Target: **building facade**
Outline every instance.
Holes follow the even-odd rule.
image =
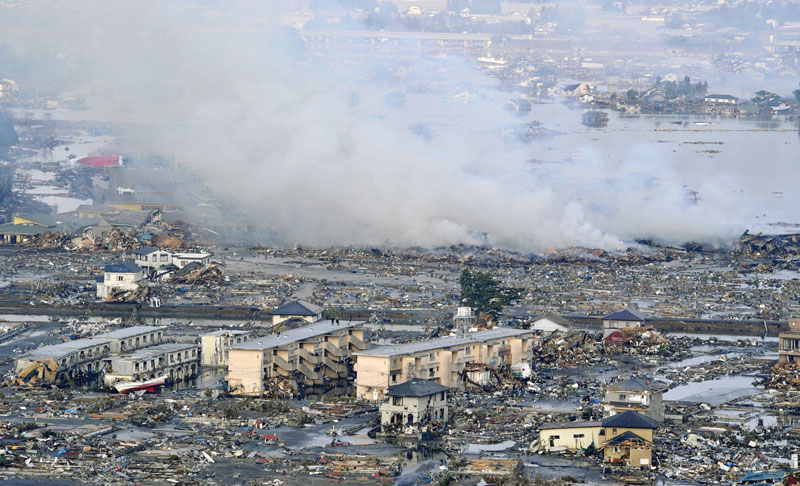
[[[627,309],[623,309],[603,317],[603,340],[618,330],[634,328],[642,326],[646,320],[646,316],[638,311]]]
[[[666,388],[666,384],[653,380],[636,377],[615,383],[607,388],[603,403],[604,414],[609,417],[629,410],[635,411],[660,423],[664,422],[664,413],[663,392]]]
[[[114,292],[135,290],[139,287],[139,283],[144,279],[144,272],[142,268],[135,264],[130,262],[121,262],[105,266],[103,280],[97,283],[97,297],[103,299],[110,297]]]
[[[353,353],[367,348],[368,344],[364,342],[364,331],[361,327],[362,321],[331,321],[324,320],[302,327],[272,334],[231,346],[229,350],[227,383],[231,394],[260,395],[267,390],[271,381],[276,378],[290,378],[294,384],[301,386],[310,386],[321,385],[327,381],[344,379],[349,376]]]
[[[530,361],[532,354],[532,343],[535,337],[535,331],[507,328],[495,328],[490,330],[467,333],[460,336],[442,338],[404,344],[381,346],[355,353],[356,391],[358,398],[379,401],[389,387],[416,378],[428,379],[453,389],[462,386],[461,375],[468,363],[480,363],[511,366],[518,363]]]
[[[201,335],[201,348],[202,364],[205,366],[227,366],[229,361],[229,351],[232,346],[252,340],[256,337],[255,331],[247,330],[229,330],[223,329]]]
[[[107,386],[119,381],[132,381],[153,379],[165,375],[168,380],[177,381],[195,376],[198,372],[200,363],[198,347],[194,344],[184,343],[166,343],[137,350],[133,353],[110,357],[105,360],[106,368],[104,379]]]
[[[783,363],[788,362],[794,362],[800,360],[800,318],[794,317],[789,319],[788,327],[789,326],[788,332],[779,334],[779,362]]]
[[[447,401],[450,388],[429,380],[414,379],[401,384],[390,387],[385,394],[385,398],[379,407],[382,431],[386,432],[394,428],[400,428],[404,426],[416,426],[432,421],[442,424],[448,421],[448,410]]]

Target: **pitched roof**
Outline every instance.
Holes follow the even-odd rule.
[[[604,427],[637,429],[658,429],[658,423],[654,420],[639,413],[634,411],[626,411],[607,418],[602,421],[602,426]]]
[[[547,423],[543,424],[538,428],[541,430],[562,429],[581,428],[601,427],[602,423],[598,421],[573,421],[575,422],[555,423]]]
[[[646,321],[646,315],[642,313],[635,310],[626,309],[622,309],[603,317],[603,320],[628,321]]]
[[[296,300],[280,306],[272,311],[270,315],[281,315],[310,316],[314,316],[321,313],[324,309],[321,307],[302,300]]]
[[[400,384],[391,386],[386,391],[385,395],[395,397],[423,397],[432,395],[449,390],[451,388],[432,381],[421,379],[413,379]]]
[[[151,253],[160,251],[159,249],[154,247],[149,246],[145,246],[143,247],[138,249],[134,251],[134,254],[139,255],[148,255]]]
[[[546,319],[556,324],[569,328],[571,328],[572,324],[570,321],[553,312],[548,312],[543,314],[542,314],[535,317],[533,322],[534,324],[541,320]]]
[[[121,262],[113,263],[105,266],[104,271],[108,273],[137,273],[143,271],[139,266],[131,262],[123,261]]]
[[[609,390],[622,391],[658,391],[666,389],[666,384],[662,382],[639,377],[634,377],[632,378],[620,381],[608,387]]]
[[[615,445],[623,443],[629,440],[640,440],[649,443],[651,442],[630,431],[627,431],[610,439],[605,442],[605,445]]]

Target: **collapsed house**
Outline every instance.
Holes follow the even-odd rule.
[[[202,334],[200,338],[202,361],[203,366],[227,366],[229,362],[229,351],[232,346],[253,340],[256,336],[255,332],[251,330],[241,330],[222,329]]]

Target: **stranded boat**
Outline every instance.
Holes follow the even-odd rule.
[[[154,394],[157,388],[166,384],[167,375],[163,375],[146,381],[122,381],[114,383],[110,386],[113,388],[119,393],[123,394],[140,390],[145,390]]]

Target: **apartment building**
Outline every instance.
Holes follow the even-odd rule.
[[[380,400],[390,386],[397,385],[415,378],[427,379],[452,388],[459,388],[461,384],[460,375],[468,363],[484,363],[494,365],[504,364],[509,366],[532,359],[532,344],[535,338],[535,331],[499,327],[489,330],[467,333],[457,336],[403,344],[380,346],[355,353],[356,391],[358,397],[376,401]]]
[[[229,354],[230,347],[253,339],[257,336],[254,330],[236,330],[222,329],[200,335],[202,363],[205,366],[228,366]]]
[[[106,372],[104,378],[106,385],[110,385],[118,381],[128,381],[147,380],[166,375],[169,380],[177,381],[195,376],[199,370],[200,361],[198,348],[196,344],[184,343],[166,343],[137,350],[133,353],[106,358]]]
[[[15,362],[15,373],[19,373],[37,361],[53,359],[58,367],[55,382],[101,372],[103,365],[103,359],[110,355],[110,343],[109,339],[93,338],[84,338],[63,343],[39,347],[17,358]]]
[[[232,394],[260,395],[268,388],[271,380],[278,377],[291,377],[297,385],[313,386],[322,384],[326,381],[343,379],[348,376],[353,353],[367,348],[368,344],[364,342],[363,321],[320,320],[312,324],[302,327],[272,334],[231,346],[228,353],[228,372],[227,379],[229,390]]]
[[[779,333],[779,363],[800,361],[800,318],[789,318],[789,330],[785,333]]]
[[[129,352],[137,349],[156,345],[161,343],[165,328],[157,326],[133,326],[106,333],[100,334],[96,337],[109,340],[110,354],[117,354]]]

